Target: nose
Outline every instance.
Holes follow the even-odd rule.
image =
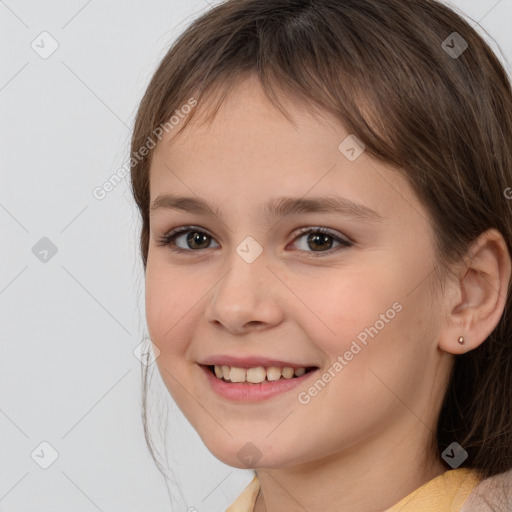
[[[217,327],[222,327],[234,334],[242,334],[246,332],[264,330],[277,326],[283,321],[284,316],[281,299],[283,295],[282,284],[268,267],[263,255],[251,263],[245,261],[236,254],[230,261],[230,267],[224,274],[209,296],[205,313],[207,321]]]

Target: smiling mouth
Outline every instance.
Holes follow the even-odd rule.
[[[230,383],[240,383],[259,384],[265,382],[269,382],[283,380],[288,380],[301,377],[306,374],[317,369],[317,367],[303,367],[299,368],[285,367],[265,367],[261,366],[257,367],[245,368],[234,367],[226,365],[208,365],[207,367],[212,374],[218,379]]]

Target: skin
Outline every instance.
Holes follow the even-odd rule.
[[[172,131],[154,150],[150,173],[150,201],[164,193],[198,197],[219,205],[224,219],[164,208],[152,212],[146,276],[146,312],[149,334],[161,353],[156,362],[169,392],[213,455],[230,466],[248,468],[236,454],[249,441],[262,453],[254,465],[261,484],[255,512],[308,511],[380,512],[448,469],[438,454],[427,453],[427,442],[434,429],[454,355],[477,347],[495,327],[503,311],[511,263],[502,236],[493,230],[475,242],[469,263],[461,264],[443,292],[432,293],[435,259],[432,227],[427,212],[402,176],[365,153],[350,162],[337,148],[349,134],[335,118],[310,114],[297,102],[284,103],[296,124],[292,124],[268,102],[256,80],[247,77],[232,90],[212,123],[201,123],[198,115],[177,138]],[[313,382],[259,403],[235,403],[214,394],[197,362],[215,354],[256,355],[319,366],[321,375],[348,349],[358,334],[374,324],[396,301],[403,307],[306,406],[296,396]],[[258,215],[258,207],[274,196],[308,197],[328,194],[343,196],[377,211],[383,219],[372,223],[334,213],[306,213],[275,220]],[[187,245],[187,232],[173,241],[187,254],[174,254],[169,246],[158,246],[158,240],[173,228],[193,225],[212,236]],[[354,243],[346,248],[329,238],[327,247],[297,232],[302,228],[328,227]],[[263,253],[250,265],[236,253],[236,247],[249,235],[263,247]],[[461,334],[468,340],[462,346],[456,341]]]

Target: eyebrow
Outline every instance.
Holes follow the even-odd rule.
[[[326,196],[317,196],[305,198],[297,198],[284,196],[273,198],[259,208],[258,213],[267,217],[283,217],[308,213],[336,213],[365,222],[379,222],[384,219],[379,213],[361,204],[339,196],[330,195]],[[215,204],[211,205],[201,198],[180,196],[169,194],[164,194],[158,196],[152,203],[150,211],[152,213],[159,209],[174,209],[196,214],[217,217],[224,221],[220,208]]]

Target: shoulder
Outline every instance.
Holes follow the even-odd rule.
[[[477,485],[464,504],[459,512],[509,512],[512,508],[512,469],[508,471],[483,480]]]

